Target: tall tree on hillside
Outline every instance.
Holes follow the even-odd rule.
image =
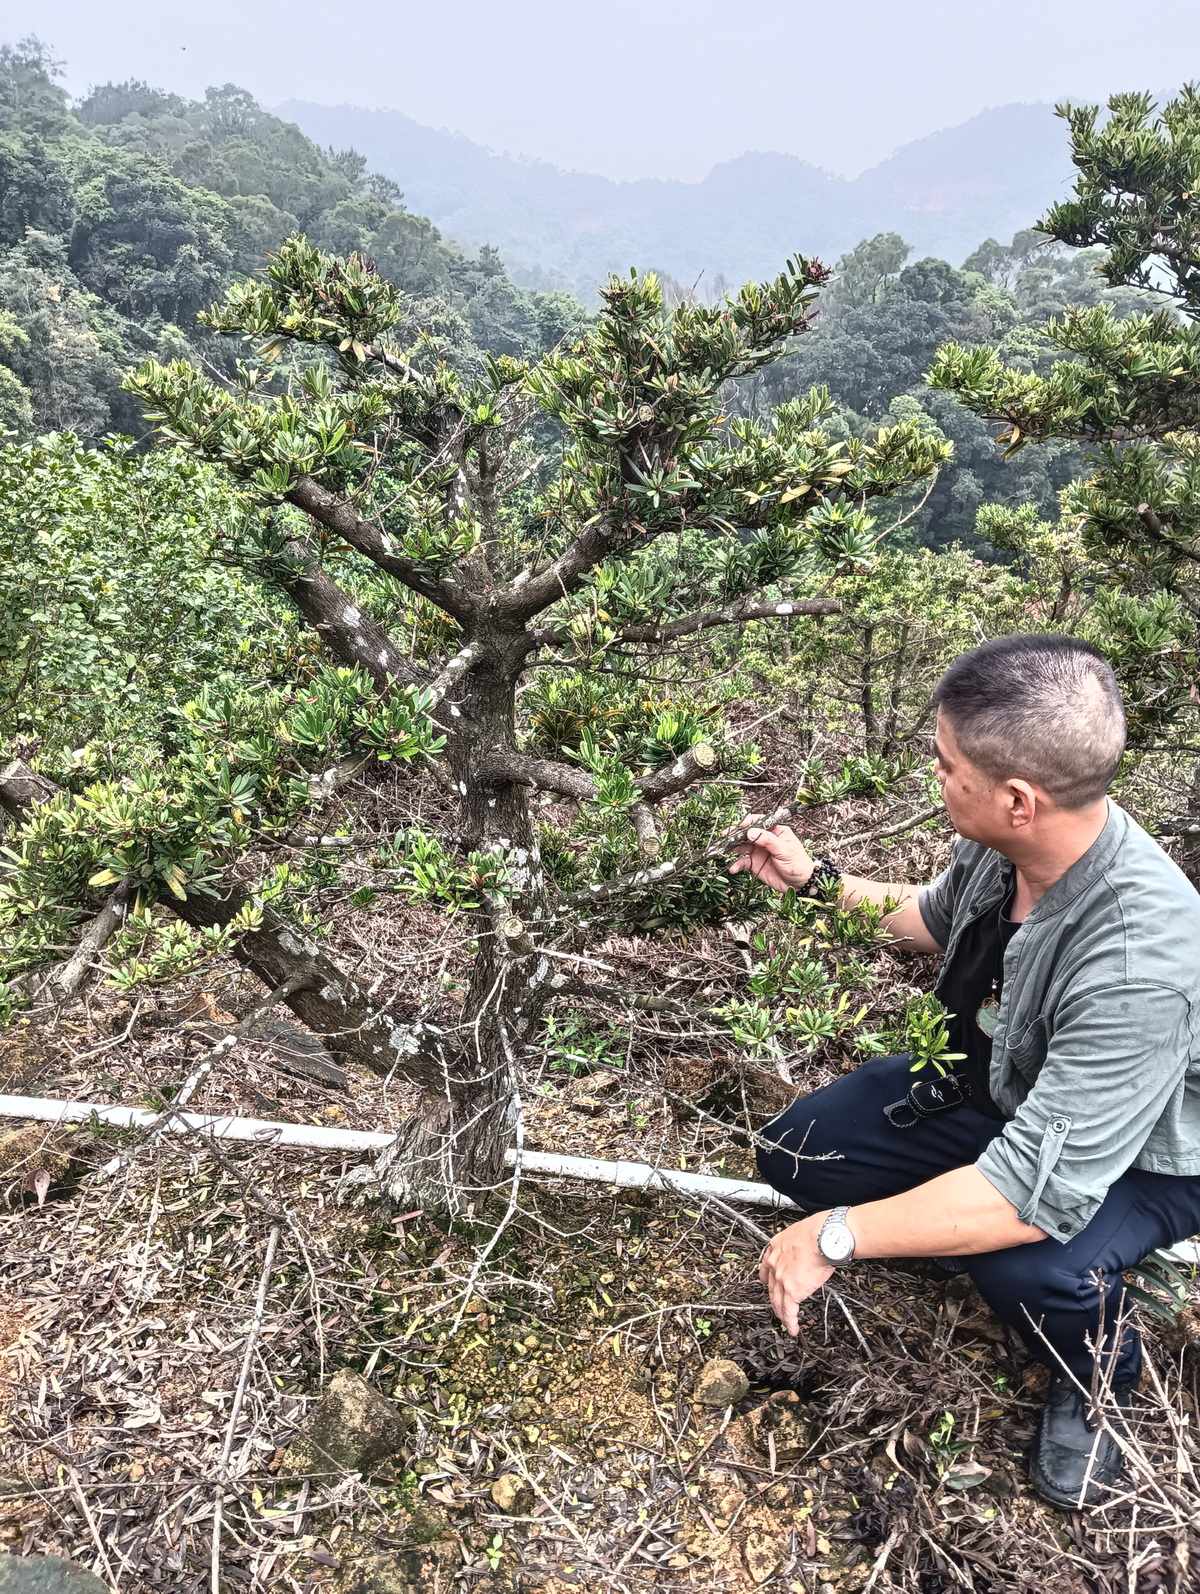
[[[1099,249],[1095,270],[1112,287],[1138,288],[1161,296],[1159,309],[1120,318],[1110,303],[1071,308],[1044,328],[1050,343],[1064,355],[1044,375],[1005,365],[995,349],[950,345],[940,350],[929,378],[977,414],[1004,425],[997,440],[1010,458],[1031,443],[1063,438],[1087,445],[1093,469],[1062,493],[1061,528],[1104,566],[1132,604],[1142,598],[1143,627],[1159,627],[1161,642],[1154,678],[1139,695],[1134,729],[1142,740],[1175,736],[1182,750],[1195,741],[1196,653],[1177,639],[1200,622],[1200,92],[1189,86],[1157,112],[1148,94],[1112,97],[1102,124],[1099,106],[1059,108],[1070,127],[1077,178],[1074,196],[1052,208],[1039,229],[1062,246]],[[1187,811],[1179,822],[1186,868],[1200,887],[1200,766],[1193,765]]]
[[[880,431],[872,442],[832,443],[820,424],[828,396],[817,391],[761,422],[723,420],[719,395],[725,382],[767,364],[804,328],[825,269],[808,260],[715,306],[665,307],[653,276],[613,280],[595,329],[573,345],[533,362],[498,356],[473,385],[451,372],[423,336],[403,347],[390,334],[402,317],[402,298],[359,257],[329,258],[295,238],[275,258],[266,279],[238,285],[207,317],[212,328],[256,343],[263,358],[243,366],[241,386],[221,387],[191,363],[146,364],[132,382],[164,440],[226,466],[260,510],[248,562],[289,597],[338,661],[371,681],[382,698],[430,715],[443,745],[436,772],[458,809],[448,837],[472,875],[476,959],[461,1013],[438,1034],[425,1027],[398,1068],[425,1085],[424,1104],[388,1159],[391,1190],[428,1203],[495,1182],[509,1134],[515,1060],[550,997],[570,985],[571,954],[615,924],[646,921],[648,898],[708,872],[715,895],[735,889],[715,866],[721,845],[663,858],[663,803],[711,771],[714,755],[686,714],[660,720],[632,765],[589,733],[576,739],[574,763],[537,756],[517,738],[517,694],[533,664],[630,670],[718,626],[836,608],[827,600],[782,601],[778,581],[864,560],[878,537],[867,504],[935,471],[948,452],[911,423]],[[601,876],[542,856],[530,795],[539,789],[600,807],[610,820]],[[431,640],[419,662],[406,644],[417,632]]]

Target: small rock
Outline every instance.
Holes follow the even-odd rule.
[[[15,1554],[0,1555],[0,1590],[5,1594],[111,1594],[110,1587],[88,1569],[70,1560],[52,1556],[21,1557]]]
[[[785,1390],[776,1392],[762,1405],[730,1424],[725,1433],[726,1441],[746,1460],[769,1459],[773,1448],[776,1464],[799,1460],[811,1442],[810,1426],[804,1418],[802,1404],[794,1391]]]
[[[492,1483],[490,1490],[491,1497],[498,1510],[508,1515],[525,1515],[531,1510],[535,1502],[534,1491],[525,1479],[516,1474],[509,1473],[501,1476]]]
[[[405,1432],[405,1417],[396,1405],[379,1394],[363,1377],[347,1368],[335,1372],[324,1394],[289,1447],[280,1470],[284,1476],[307,1476],[342,1472],[368,1475],[401,1452]]]
[[[723,1407],[737,1403],[745,1397],[749,1389],[749,1379],[740,1367],[730,1359],[714,1358],[705,1363],[697,1382],[694,1397],[700,1404],[717,1407]]]
[[[751,1531],[747,1535],[743,1548],[743,1554],[748,1571],[753,1582],[759,1585],[766,1583],[778,1569],[783,1558],[783,1543],[779,1535]]]
[[[609,1092],[620,1082],[621,1076],[616,1072],[609,1070],[596,1070],[586,1076],[587,1093],[594,1096],[601,1096]]]

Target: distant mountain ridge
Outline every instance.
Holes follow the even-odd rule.
[[[899,231],[919,256],[933,254],[957,263],[989,235],[1004,240],[1033,221],[1066,190],[1072,172],[1066,128],[1047,104],[1012,104],[986,110],[962,124],[902,146],[890,158],[852,180],[830,174],[793,155],[754,151],[718,165],[699,183],[652,179],[622,182],[493,152],[459,134],[423,126],[400,112],[290,101],[275,111],[322,145],[352,146],[403,189],[405,204],[465,246],[495,245],[518,279],[549,286],[556,278],[589,301],[606,275],[635,266],[666,271],[683,283],[720,277],[734,283],[771,275],[796,251],[832,261],[863,238],[882,231]]]

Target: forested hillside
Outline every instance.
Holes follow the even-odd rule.
[[[120,388],[124,372],[150,355],[169,359],[193,350],[232,369],[233,351],[197,326],[196,315],[238,276],[261,268],[267,254],[298,229],[327,249],[368,252],[380,273],[407,291],[423,324],[457,354],[550,347],[579,319],[579,308],[566,296],[517,290],[488,248],[471,260],[445,242],[429,222],[406,211],[394,183],[370,173],[355,152],[323,150],[233,85],[210,89],[201,104],[133,82],[102,86],[73,108],[54,79],[52,59],[36,41],[0,51],[0,423],[24,436],[47,430],[70,430],[87,439],[143,429],[135,407]]]
[[[859,1261],[803,1303],[795,1340],[774,1319],[756,1271],[764,1242],[788,1220],[755,1165],[766,1124],[794,1099],[886,1054],[933,1083],[955,1065],[933,957],[902,958],[884,904],[844,897],[839,881],[780,893],[730,866],[751,820],[789,826],[849,875],[919,886],[943,869],[955,840],[934,770],[934,687],[949,661],[984,638],[1045,631],[1086,639],[1113,664],[1129,717],[1114,794],[1200,888],[1200,257],[1200,98],[1186,91],[1161,114],[1137,95],[1071,117],[1077,194],[953,267],[877,227],[831,263],[795,244],[761,279],[702,295],[632,259],[585,310],[572,296],[518,288],[490,247],[468,257],[350,150],[323,150],[233,86],[191,103],[138,83],[107,84],[69,105],[42,48],[0,51],[0,360],[0,1397],[0,1585],[23,1557],[70,1556],[114,1594],[568,1594],[577,1589],[832,1594],[1191,1594],[1199,1553],[1200,1289],[1185,1257],[1151,1254],[1127,1299],[1144,1323],[1148,1373],[1125,1434],[1127,1476],[1088,1512],[1059,1513],[1031,1494],[1025,1460],[1049,1371],[942,1259]]]
[[[163,360],[193,351],[231,373],[237,350],[196,322],[198,313],[237,276],[255,270],[293,231],[334,252],[360,251],[409,297],[409,315],[459,364],[492,353],[541,352],[583,323],[584,312],[569,294],[517,288],[488,239],[472,259],[404,205],[394,182],[373,172],[355,150],[322,149],[232,85],[210,89],[203,102],[188,103],[139,83],[101,85],[73,109],[54,80],[50,56],[34,45],[6,48],[0,60],[0,185],[0,422],[23,438],[54,429],[94,441],[109,432],[141,435],[142,418],[121,385],[125,371],[150,355]],[[1111,301],[1126,310],[1137,296],[1105,288],[1085,251],[1067,255],[1025,230],[1010,245],[988,240],[957,270],[935,259],[911,263],[912,250],[894,233],[867,240],[838,263],[834,286],[820,298],[816,331],[745,402],[772,406],[817,384],[828,385],[846,435],[864,435],[884,417],[928,416],[927,427],[956,445],[933,493],[903,534],[918,543],[942,547],[957,539],[991,557],[974,536],[974,512],[984,501],[1025,502],[1048,514],[1056,491],[1080,468],[1078,450],[1054,448],[1013,468],[999,461],[987,426],[927,389],[922,376],[939,342],[1004,340],[1005,352],[1031,368],[1048,355],[1039,324],[1063,304]],[[629,258],[628,265],[662,270],[662,260]]]

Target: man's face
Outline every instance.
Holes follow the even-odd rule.
[[[996,782],[972,763],[959,749],[951,720],[939,712],[935,736],[936,774],[948,814],[959,836],[991,846],[995,845],[1000,829]]]

